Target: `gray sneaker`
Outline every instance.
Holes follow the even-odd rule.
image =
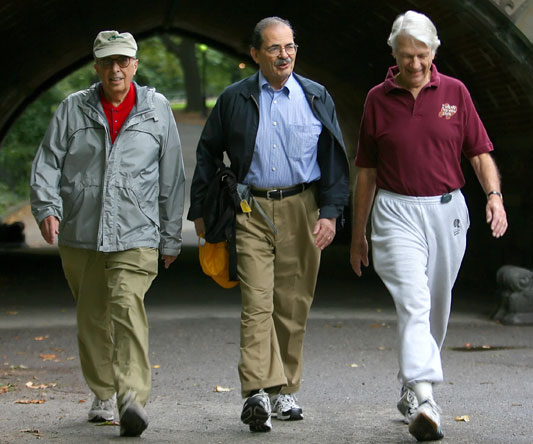
[[[298,405],[296,397],[292,394],[280,394],[270,398],[272,411],[272,416],[277,418],[279,420],[303,420],[303,413],[302,408]]]
[[[268,432],[272,430],[271,417],[271,406],[268,394],[262,389],[255,394],[251,396],[245,401],[241,415],[241,421],[245,424],[249,425],[250,431],[255,432]]]
[[[409,425],[409,432],[419,441],[433,441],[442,439],[444,435],[441,428],[440,417],[440,409],[433,399],[430,398],[419,405],[415,416],[411,421]]]
[[[88,414],[88,420],[91,422],[99,422],[114,421],[114,411],[116,407],[116,393],[112,397],[106,400],[102,400],[95,396],[91,407]]]
[[[415,393],[410,389],[405,386],[402,386],[400,396],[400,398],[397,403],[397,407],[400,412],[404,417],[404,423],[409,424],[416,414],[418,406],[418,402]]]
[[[137,397],[136,393],[130,390],[124,397],[120,409],[120,436],[137,437],[141,435],[148,425],[148,417],[144,409],[136,399]]]

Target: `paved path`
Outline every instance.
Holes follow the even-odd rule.
[[[353,278],[348,266],[346,246],[334,246],[325,252],[315,301],[311,313],[305,347],[304,383],[298,395],[305,412],[305,421],[288,423],[274,421],[274,431],[268,434],[251,434],[239,420],[242,404],[236,367],[239,354],[239,289],[223,290],[200,272],[194,247],[188,247],[169,271],[162,271],[146,298],[150,324],[150,357],[153,367],[153,390],[147,409],[152,424],[142,436],[142,442],[163,443],[373,443],[414,443],[394,406],[398,394],[394,311],[386,291],[370,272],[362,279]],[[35,441],[66,444],[117,443],[118,427],[93,425],[85,420],[92,399],[80,373],[77,353],[74,306],[61,272],[59,260],[53,249],[28,252],[3,252],[0,279],[0,384],[13,386],[8,393],[0,394],[0,443],[29,443]],[[443,409],[443,424],[447,442],[470,444],[532,444],[533,380],[533,327],[505,327],[488,319],[495,298],[459,288],[456,292],[452,319],[443,355],[446,382],[437,388],[436,396]],[[473,352],[464,351],[465,343],[491,347]],[[27,388],[27,382],[54,386],[44,389]],[[16,404],[18,400],[45,400],[43,404]],[[214,392],[217,385],[231,390],[227,392]],[[455,420],[467,414],[471,422]]]

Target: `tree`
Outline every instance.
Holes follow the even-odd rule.
[[[198,64],[196,54],[196,46],[195,41],[187,37],[182,37],[180,42],[176,43],[168,34],[162,34],[161,39],[168,51],[173,53],[180,59],[184,77],[184,83],[187,100],[187,105],[186,110],[190,112],[205,112],[206,107],[204,98],[202,92],[202,86]]]

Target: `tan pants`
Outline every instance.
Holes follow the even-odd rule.
[[[318,209],[312,187],[302,193],[278,201],[256,198],[278,230],[277,236],[255,208],[250,215],[244,214],[237,215],[236,233],[238,264],[242,301],[241,324],[241,353],[239,367],[242,394],[245,398],[252,390],[282,386],[281,393],[293,393],[298,390],[301,384],[303,344],[307,318],[313,300],[320,259],[320,250],[315,247],[312,232],[318,217]]]
[[[119,252],[107,253],[61,246],[60,254],[65,275],[77,304],[78,344],[82,371],[87,384],[98,398],[107,399],[117,393],[119,405],[127,391],[131,389],[137,393],[139,402],[144,405],[149,397],[151,382],[151,371],[148,355],[148,324],[144,304],[144,296],[158,272],[158,249],[148,248],[140,248]]]

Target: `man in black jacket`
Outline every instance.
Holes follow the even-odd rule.
[[[244,205],[244,212],[236,216],[237,268],[242,294],[240,375],[242,395],[247,398],[240,418],[252,431],[271,431],[271,415],[281,420],[303,420],[303,414],[294,394],[301,386],[303,340],[308,313],[313,299],[321,252],[335,237],[336,223],[348,201],[349,166],[332,98],[323,86],[293,73],[297,49],[290,23],[277,17],[268,17],[257,23],[252,36],[251,56],[259,66],[259,73],[230,86],[222,93],[208,119],[197,148],[197,162],[191,190],[191,206],[187,219],[194,221],[198,235],[206,232],[202,214],[202,206],[209,185],[215,175],[217,165],[215,159],[222,159],[225,151],[239,182],[248,185],[253,197],[250,202],[251,211]]]

